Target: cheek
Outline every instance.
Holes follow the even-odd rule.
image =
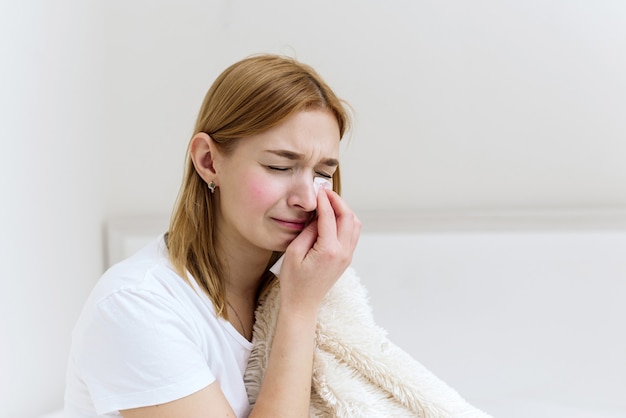
[[[279,184],[266,176],[259,175],[259,173],[249,173],[241,179],[246,202],[245,203],[256,207],[272,205],[281,197],[281,189]]]

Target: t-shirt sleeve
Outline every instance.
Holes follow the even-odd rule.
[[[174,298],[170,299],[146,290],[124,290],[113,294],[96,304],[92,314],[85,325],[82,354],[77,361],[97,411],[101,414],[119,410],[164,403],[192,394],[215,381],[202,349],[202,340],[194,322],[185,317],[185,310]]]

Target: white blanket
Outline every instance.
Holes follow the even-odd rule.
[[[348,269],[327,295],[320,309],[317,328],[312,380],[311,417],[368,417],[485,418],[489,416],[470,405],[453,390],[405,352],[390,342],[384,330],[375,324],[365,289],[353,269]],[[245,381],[251,403],[255,404],[268,360],[279,307],[279,289],[276,285],[257,308],[253,339],[254,346],[245,375]]]

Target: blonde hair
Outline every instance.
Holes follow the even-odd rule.
[[[221,152],[227,155],[231,153],[241,138],[261,133],[277,125],[298,111],[314,109],[328,110],[336,117],[341,139],[349,126],[349,116],[343,103],[312,68],[291,58],[274,55],[260,55],[247,58],[232,65],[219,75],[205,96],[196,123],[193,135],[203,132],[211,136]],[[216,250],[216,205],[206,183],[195,170],[188,148],[185,175],[171,219],[167,239],[170,259],[177,272],[186,279],[188,271],[206,292],[214,304],[218,315],[227,318],[225,287],[222,277],[224,269]],[[276,278],[266,269],[257,296]],[[340,194],[341,187],[339,167],[333,175],[333,189]],[[268,269],[282,254],[275,252],[268,263]]]

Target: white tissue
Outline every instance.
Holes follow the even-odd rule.
[[[321,177],[315,177],[313,183],[315,195],[317,196],[321,187],[328,190],[332,190],[332,186],[330,182],[326,179]],[[278,276],[283,262],[284,256],[283,254],[277,261],[269,270],[275,275]]]
[[[323,188],[328,190],[332,190],[332,186],[330,182],[326,178],[320,177],[316,177],[313,182],[315,195],[317,196],[320,188]]]
[[[284,253],[277,261],[269,270],[276,276],[280,276],[279,275],[282,265],[284,258]]]

